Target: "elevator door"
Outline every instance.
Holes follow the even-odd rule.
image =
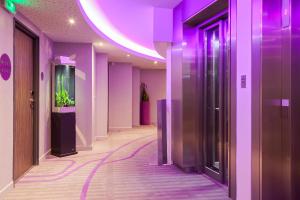
[[[206,174],[223,183],[227,180],[226,176],[227,166],[227,147],[226,143],[227,137],[227,101],[226,56],[226,29],[227,29],[225,21],[219,21],[219,22],[205,29],[204,30],[204,54],[205,62],[204,73],[205,77],[204,92],[204,111],[205,109],[204,117],[205,121],[204,140],[204,161],[205,165],[204,170]]]

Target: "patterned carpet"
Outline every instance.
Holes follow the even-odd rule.
[[[156,129],[152,127],[147,127],[112,133],[107,139],[95,142],[93,151],[83,151],[76,155],[63,158],[58,158],[51,156],[40,162],[39,166],[33,168],[15,187],[4,199],[8,200],[95,200],[184,200],[227,200],[227,188],[218,184],[205,176],[197,174],[187,174],[172,166],[157,166],[157,152]]]

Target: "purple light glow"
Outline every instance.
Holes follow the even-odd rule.
[[[128,50],[134,54],[138,55],[152,59],[155,59],[161,61],[165,61],[165,59],[161,56],[153,49],[148,48],[133,41],[129,39],[114,27],[112,23],[109,21],[100,7],[95,5],[95,1],[79,0],[77,0],[79,6],[81,10],[83,15],[84,15],[91,27],[95,29],[95,31],[112,42],[125,49]]]

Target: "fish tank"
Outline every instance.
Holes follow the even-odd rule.
[[[75,70],[76,62],[71,60],[67,57],[58,57],[52,63],[51,73],[52,73],[51,81],[52,99],[51,127],[51,154],[56,156],[61,157],[77,154],[76,147],[76,114],[75,103],[76,105],[75,96]]]
[[[56,65],[54,66],[53,77],[53,96],[54,100],[53,105],[56,109],[57,111],[57,108],[65,108],[65,110],[69,110],[66,108],[75,107],[75,66],[67,65]]]

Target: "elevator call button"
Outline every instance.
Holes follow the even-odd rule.
[[[246,76],[247,75],[242,75],[241,78],[241,88],[246,88],[247,85],[246,81],[247,83]]]

